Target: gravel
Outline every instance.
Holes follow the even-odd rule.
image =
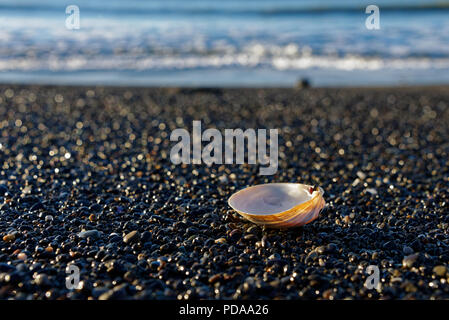
[[[0,94],[0,299],[7,299],[408,299],[449,299],[449,293],[449,217],[448,212],[449,92],[448,87],[368,89],[176,89],[27,86],[1,85]],[[258,165],[173,165],[170,161],[170,134],[176,127],[191,130],[192,120],[202,120],[203,129],[208,128],[279,128],[279,170],[274,176],[259,176]],[[322,186],[325,191],[326,206],[317,220],[303,227],[289,230],[264,229],[240,218],[226,203],[230,195],[243,187],[268,182],[299,182]],[[365,288],[368,265],[379,267],[381,283],[379,290]],[[80,286],[73,290],[66,288],[66,267],[76,265],[80,271]]]

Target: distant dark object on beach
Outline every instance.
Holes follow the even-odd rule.
[[[303,89],[309,88],[311,86],[310,81],[306,78],[301,78],[301,79],[297,81],[296,86],[296,88]]]
[[[185,94],[194,94],[201,93],[214,94],[219,95],[223,93],[223,90],[219,88],[212,88],[204,87],[201,87],[197,88],[182,88],[180,89],[180,93]]]

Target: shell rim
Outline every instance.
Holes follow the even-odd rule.
[[[312,185],[303,184],[299,183],[287,182],[277,182],[275,183],[268,183],[260,184],[244,188],[238,191],[231,195],[231,196],[228,200],[228,205],[239,214],[242,214],[255,217],[268,216],[275,216],[282,215],[282,214],[299,206],[301,206],[308,203],[312,201],[317,197],[320,196],[322,197],[324,194],[324,190],[320,187],[318,187],[319,191],[317,195],[304,202],[297,204],[292,207],[280,212],[271,214],[257,214],[245,212],[241,210],[239,210],[233,207],[230,203],[231,199],[239,193],[243,191],[244,190],[252,188],[266,185],[283,184],[289,184],[302,185],[308,187],[312,187]]]

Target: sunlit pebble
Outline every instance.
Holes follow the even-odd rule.
[[[64,158],[66,159],[70,159],[71,158],[71,154],[67,152],[66,154],[65,152]]]
[[[55,102],[60,103],[62,103],[64,100],[63,96],[60,94],[56,94],[54,98]]]
[[[123,96],[124,96],[124,98],[128,100],[132,98],[133,94],[132,92],[128,91],[126,91]]]
[[[370,111],[370,116],[373,118],[377,118],[377,117],[379,114],[378,110],[374,108]]]
[[[22,252],[18,254],[17,257],[17,258],[21,260],[25,260],[27,259],[27,255],[24,253]]]
[[[182,117],[177,117],[176,120],[176,124],[181,126],[182,125],[184,124],[184,121]]]
[[[34,93],[30,93],[28,96],[28,101],[30,102],[34,102],[36,99],[36,95]]]
[[[22,193],[23,194],[30,194],[32,189],[31,186],[25,186],[27,187],[23,188]]]
[[[8,89],[4,92],[6,93],[4,93],[7,98],[12,98],[14,95],[14,91],[12,89]]]

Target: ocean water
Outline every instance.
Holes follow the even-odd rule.
[[[96,84],[168,86],[291,86],[300,79],[307,78],[315,86],[344,86],[426,84],[449,83],[449,1],[420,1],[378,0],[374,1],[346,0],[335,1],[293,0],[125,0],[69,0],[0,0],[0,83]],[[380,9],[380,30],[368,30],[365,26],[365,7],[375,3]],[[65,21],[67,16],[65,10],[67,5],[77,5],[80,10],[80,30],[67,30]]]

